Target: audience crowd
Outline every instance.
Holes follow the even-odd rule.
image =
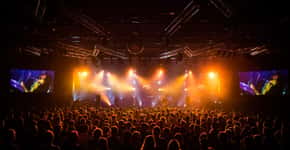
[[[169,107],[143,108],[98,108],[85,104],[76,104],[70,107],[56,107],[43,110],[35,110],[19,112],[11,110],[9,113],[1,114],[0,135],[0,150],[85,150],[256,150],[260,149],[265,150],[289,150],[289,121],[278,117],[268,116],[262,114],[238,112],[226,112],[221,110],[211,109]]]

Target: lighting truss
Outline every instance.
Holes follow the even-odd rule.
[[[88,16],[84,14],[78,13],[73,12],[73,11],[66,10],[64,11],[65,16],[66,16],[76,22],[80,24],[89,30],[96,34],[103,36],[108,36],[108,35],[105,31],[103,27],[95,22],[95,20]]]
[[[199,10],[199,5],[196,5],[193,0],[192,1],[188,3],[188,4],[182,11],[178,16],[177,15],[164,30],[167,37],[170,37],[180,29],[182,25],[189,21],[192,17],[198,13],[200,9]]]
[[[127,57],[126,54],[107,48],[104,47],[96,44],[94,45],[94,49],[90,50],[90,49],[81,48],[81,47],[68,44],[60,42],[57,42],[57,46],[60,48],[65,49],[67,54],[72,55],[74,55],[86,57],[91,57],[91,56],[95,57],[101,52],[108,55],[116,57],[123,59],[128,59],[128,55]]]
[[[230,18],[232,16],[232,12],[228,6],[222,1],[224,0],[209,0],[211,4],[215,6],[226,18]]]
[[[181,52],[183,51],[183,47],[181,48],[177,48],[179,49],[172,50],[165,52],[161,53],[159,58],[162,59],[166,59],[170,57],[176,56],[177,55]]]

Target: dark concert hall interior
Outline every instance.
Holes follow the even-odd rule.
[[[288,82],[290,30],[288,1],[236,0],[118,0],[10,0],[2,3],[1,31],[0,80],[0,150],[7,150],[261,150],[290,150],[290,108]]]

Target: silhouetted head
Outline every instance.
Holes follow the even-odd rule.
[[[12,142],[16,140],[16,131],[15,130],[10,128],[11,129],[8,129],[6,134],[5,139],[7,142]]]
[[[156,148],[156,144],[152,135],[147,135],[145,138],[141,147],[141,150],[152,150]]]
[[[93,135],[95,139],[98,139],[103,136],[103,130],[101,128],[97,128],[93,131]]]
[[[109,150],[109,147],[107,138],[103,137],[100,137],[98,141],[98,146],[97,150]]]
[[[160,136],[161,130],[159,126],[154,126],[153,130],[152,131],[152,135],[155,137],[159,137]]]
[[[52,144],[54,140],[54,135],[53,131],[49,130],[46,130],[44,134],[43,135],[43,143],[46,144]]]
[[[172,139],[168,142],[167,149],[168,150],[181,150],[181,147],[179,141],[176,139]]]

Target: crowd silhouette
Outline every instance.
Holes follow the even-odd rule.
[[[289,149],[289,120],[260,113],[232,112],[227,112],[220,109],[205,109],[194,107],[187,108],[181,107],[132,108],[115,108],[111,107],[103,108],[97,108],[91,105],[78,103],[68,107],[54,107],[40,110],[20,111],[12,111],[1,114],[0,135],[0,150],[20,150],[24,149],[35,150],[255,150],[259,149],[266,150],[285,150]]]

